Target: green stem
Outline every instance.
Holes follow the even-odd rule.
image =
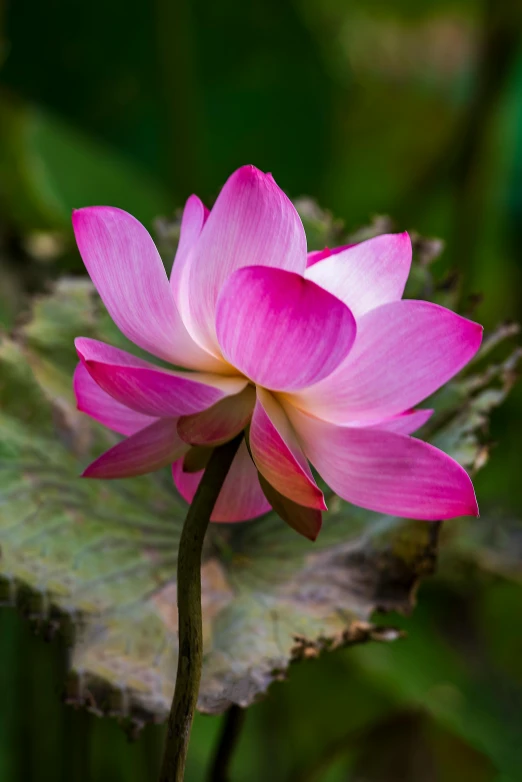
[[[246,715],[246,711],[237,705],[233,703],[225,715],[221,732],[217,747],[208,776],[208,782],[230,782],[230,766],[235,749],[237,745]]]
[[[179,649],[176,685],[168,721],[167,735],[160,778],[160,782],[183,782],[186,759],[192,724],[198,697],[203,656],[201,594],[201,560],[203,543],[211,514],[233,460],[241,443],[243,434],[216,448],[211,457],[188,512],[182,531],[179,546],[177,570],[177,592]]]

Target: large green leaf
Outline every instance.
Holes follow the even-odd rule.
[[[168,470],[131,481],[97,482],[78,479],[82,466],[114,440],[114,436],[76,411],[70,386],[75,360],[72,337],[81,334],[123,344],[87,282],[65,279],[47,296],[37,300],[24,326],[12,337],[5,337],[0,350],[1,378],[0,518],[2,595],[41,621],[70,619],[68,626],[75,628],[69,698],[97,710],[126,715],[137,721],[164,719],[170,702],[176,667],[176,550],[186,507],[174,490]],[[323,529],[315,545],[299,537],[273,513],[251,523],[212,525],[205,545],[203,571],[205,658],[199,708],[208,712],[221,712],[231,703],[250,704],[285,672],[291,662],[346,644],[370,640],[394,640],[400,633],[392,628],[375,626],[370,619],[375,609],[409,612],[418,579],[434,570],[438,525],[390,518],[363,511],[331,496]],[[484,369],[478,364],[433,400],[440,412],[431,426],[431,438],[467,465],[479,466],[484,459],[483,429],[489,410],[500,403],[508,387],[500,364]]]

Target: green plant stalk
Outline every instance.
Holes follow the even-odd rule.
[[[197,702],[201,677],[203,651],[201,593],[201,562],[203,543],[213,509],[231,465],[243,438],[243,434],[216,448],[213,452],[189,509],[182,530],[179,546],[177,568],[177,592],[179,651],[175,690],[168,720],[167,734],[159,782],[183,782],[187,754],[193,720]]]
[[[237,705],[233,704],[224,716],[221,733],[218,743],[209,771],[207,778],[207,782],[230,782],[230,766],[244,723],[246,715],[246,710]]]

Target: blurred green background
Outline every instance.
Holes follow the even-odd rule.
[[[0,324],[8,329],[24,311],[29,296],[63,273],[83,273],[70,230],[70,209],[102,202],[126,208],[151,227],[155,215],[171,216],[194,190],[210,205],[230,171],[247,162],[270,171],[291,197],[311,195],[354,230],[377,214],[391,215],[398,227],[445,239],[439,274],[455,268],[462,276],[462,309],[489,328],[507,319],[522,320],[522,8],[518,0],[256,0],[244,4],[236,0],[90,0],[10,0],[0,12]],[[233,780],[319,782],[431,782],[461,780],[516,782],[522,778],[522,579],[521,482],[522,391],[519,386],[493,418],[491,437],[498,445],[475,483],[484,516],[495,516],[510,559],[458,553],[443,544],[438,575],[421,586],[419,606],[411,618],[385,618],[407,628],[407,640],[340,651],[293,667],[287,682],[273,686],[267,699],[249,711],[232,768]],[[130,743],[117,723],[66,707],[60,702],[68,653],[64,642],[47,643],[10,609],[0,608],[0,782],[139,782],[156,777],[162,743],[162,727],[146,726],[138,742]],[[188,780],[202,780],[221,727],[222,718],[198,716],[190,752]]]

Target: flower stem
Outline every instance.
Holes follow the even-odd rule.
[[[225,714],[222,729],[219,740],[209,773],[207,778],[207,782],[230,782],[230,766],[240,735],[246,716],[246,711],[234,703]]]
[[[177,591],[179,648],[176,684],[168,721],[167,734],[159,782],[183,782],[186,759],[192,724],[198,697],[203,655],[201,593],[201,560],[203,543],[211,514],[233,460],[241,443],[243,434],[216,448],[211,457],[187,514],[180,537],[177,568]]]

